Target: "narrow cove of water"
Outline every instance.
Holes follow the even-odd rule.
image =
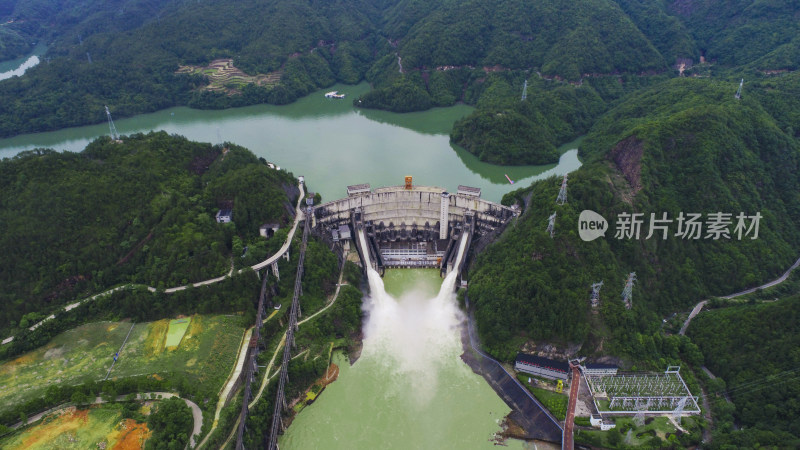
[[[285,449],[323,448],[328,449],[440,449],[444,448],[477,449],[495,448],[493,437],[500,429],[500,422],[510,410],[481,376],[475,374],[460,360],[461,348],[459,329],[463,320],[453,293],[455,275],[443,281],[434,269],[395,269],[387,271],[383,280],[376,273],[370,277],[370,295],[365,300],[364,348],[358,361],[351,366],[344,355],[336,354],[335,361],[340,367],[339,380],[328,386],[320,397],[297,416],[278,444]],[[512,448],[523,448],[523,442],[510,440],[507,445]]]
[[[0,62],[0,81],[11,78],[15,76],[23,76],[27,69],[35,66],[40,63],[40,58],[46,51],[48,47],[43,44],[38,44],[29,55],[17,59]]]

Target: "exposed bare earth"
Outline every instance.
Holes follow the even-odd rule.
[[[219,59],[213,61],[206,66],[180,66],[176,73],[197,74],[205,76],[209,83],[200,90],[219,92],[231,95],[239,94],[241,89],[248,84],[254,84],[258,86],[275,86],[280,80],[282,72],[278,71],[267,74],[248,75],[234,66],[232,59]]]
[[[633,135],[619,142],[609,153],[610,158],[621,172],[630,185],[633,197],[642,189],[641,174],[641,161],[643,153],[644,142]]]

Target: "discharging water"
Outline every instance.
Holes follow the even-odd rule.
[[[352,367],[342,354],[337,355],[335,361],[340,367],[339,379],[327,387],[315,403],[307,407],[298,415],[279,442],[281,449],[308,449],[312,448],[339,449],[494,449],[493,433],[500,431],[499,423],[510,410],[480,375],[476,375],[460,358],[461,348],[459,331],[464,319],[457,305],[453,288],[456,278],[453,272],[443,282],[436,269],[394,269],[387,271],[383,280],[371,269],[369,274],[370,292],[364,306],[366,312],[364,345],[361,357]],[[522,448],[523,442],[508,440],[509,448]]]

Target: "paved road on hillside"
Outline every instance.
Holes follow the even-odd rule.
[[[187,399],[183,399],[192,412],[193,418],[193,429],[189,444],[193,448],[195,445],[195,438],[201,434],[203,419],[202,412],[197,404]],[[159,396],[161,400],[175,397],[180,398],[177,394],[166,392],[151,392],[138,394],[137,395],[136,401],[147,401],[152,400],[157,401]],[[26,422],[30,424],[36,422],[46,415],[51,414],[59,410],[74,406],[74,404],[69,403],[48,410],[30,417]],[[98,397],[90,404],[100,404],[107,402],[100,397]],[[126,400],[127,395],[119,395],[116,400],[118,402]],[[21,421],[10,428],[17,429],[23,425]]]
[[[300,192],[297,203],[295,220],[283,245],[275,254],[263,261],[250,267],[252,270],[257,271],[273,263],[286,253],[290,246],[298,224],[305,217],[301,208],[305,194],[303,182],[299,182],[298,187]],[[202,281],[187,285],[173,287],[165,289],[164,293],[172,293],[184,290],[190,287],[198,287],[213,284],[225,280],[233,275],[233,266],[228,273],[222,276]],[[64,307],[64,311],[70,311],[85,302],[91,301],[101,296],[109,295],[117,291],[136,287],[141,285],[130,284],[116,287],[106,291],[68,305]],[[29,328],[30,332],[34,330],[46,321],[56,318],[54,313]],[[0,345],[4,345],[13,341],[14,336],[10,336],[0,341]],[[157,289],[151,286],[144,286],[151,292],[155,292]],[[236,273],[242,273],[247,269],[241,269]]]
[[[794,269],[800,266],[800,259],[798,259],[781,277],[757,287],[744,290],[736,293],[720,297],[726,299],[731,299],[752,293],[760,289],[765,289],[779,284],[785,281]],[[695,306],[681,328],[679,332],[680,335],[684,335],[691,321],[701,310],[707,304],[708,300],[704,300],[695,305]]]

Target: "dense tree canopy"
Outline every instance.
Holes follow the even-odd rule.
[[[185,448],[189,440],[192,431],[193,421],[192,413],[189,407],[181,398],[172,398],[160,401],[156,405],[155,410],[148,418],[147,423],[148,427],[153,433],[147,441],[147,448],[155,450],[179,450]]]
[[[236,236],[245,241],[257,240],[259,226],[267,221],[286,225],[292,220],[293,204],[297,194],[296,182],[289,173],[270,169],[247,150],[234,146],[225,147],[196,143],[162,132],[124,137],[119,145],[106,138],[99,138],[80,153],[34,150],[0,161],[0,249],[5,256],[0,263],[3,291],[0,295],[0,330],[16,326],[25,313],[40,312],[81,296],[99,292],[119,283],[133,282],[164,288],[215,277],[230,271],[232,238]],[[234,223],[217,224],[214,217],[219,209],[233,207]]]
[[[504,201],[525,203],[526,213],[477,259],[471,272],[470,297],[474,300],[479,331],[490,349],[503,358],[512,356],[521,340],[558,338],[589,343],[588,352],[604,340],[603,351],[627,354],[639,359],[651,353],[635,333],[645,337],[658,329],[658,315],[665,316],[711,295],[722,295],[759,284],[783,272],[796,259],[800,238],[800,180],[797,175],[800,156],[797,142],[782,131],[754,98],[734,100],[735,85],[699,80],[674,80],[630,97],[601,118],[580,146],[585,164],[569,178],[569,201],[561,207],[554,204],[561,179],[550,178],[508,196]],[[679,212],[708,214],[716,212],[762,214],[758,239],[684,239],[675,236]],[[587,243],[578,238],[578,216],[583,209],[595,210],[610,222],[605,237]],[[615,238],[619,213],[643,213],[644,223],[639,239]],[[670,235],[665,241],[659,233],[646,240],[651,213],[673,219]],[[589,312],[589,284],[602,280],[606,282],[601,295],[601,326]],[[638,273],[632,311],[625,311],[619,298],[627,272]],[[554,239],[545,231],[549,214],[557,213]]]
[[[800,382],[797,376],[800,360],[800,295],[796,294],[773,303],[737,306],[702,313],[693,320],[689,329],[689,335],[705,355],[705,363],[714,374],[722,379],[711,383],[712,391],[720,395],[715,397],[717,417],[715,446],[733,445],[751,447],[770,445],[797,447],[800,443],[800,423],[795,419],[800,412]],[[728,391],[733,405],[726,404],[722,394]],[[740,431],[734,431],[734,421],[739,425]]]
[[[790,2],[691,2],[620,0],[612,2],[598,0],[560,1],[486,0],[423,2],[416,0],[339,0],[335,1],[259,0],[200,2],[129,0],[102,2],[96,0],[35,0],[6,2],[0,10],[0,61],[24,54],[35,41],[48,43],[47,62],[29,70],[24,77],[0,82],[0,97],[14,100],[0,103],[0,137],[103,121],[104,104],[121,117],[183,104],[201,108],[222,108],[259,103],[283,104],[336,81],[354,83],[367,78],[378,90],[363,97],[360,106],[403,112],[453,104],[490,72],[512,70],[580,83],[590,77],[667,73],[679,60],[696,64],[701,56],[727,66],[761,70],[795,69],[800,55],[795,6]],[[202,65],[219,58],[232,58],[236,67],[251,75],[273,73],[281,78],[276,86],[249,85],[229,95],[199,89],[208,83],[201,75],[176,75],[179,65]]]

